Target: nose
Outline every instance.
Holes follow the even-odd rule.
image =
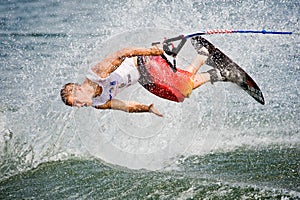
[[[85,104],[87,103],[76,103],[75,106],[79,108],[87,105]]]

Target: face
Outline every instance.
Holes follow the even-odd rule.
[[[76,85],[74,88],[74,89],[71,96],[70,95],[69,100],[72,104],[72,105],[77,107],[90,106],[92,105],[92,100],[89,94],[86,90],[79,85]]]

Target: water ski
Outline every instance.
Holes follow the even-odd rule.
[[[208,50],[209,54],[206,64],[207,64],[219,70],[222,76],[225,77],[225,81],[227,81],[235,83],[239,86],[244,90],[257,101],[262,104],[264,105],[265,103],[263,95],[260,89],[253,79],[240,67],[227,56],[207,40],[200,36],[197,36],[190,39],[193,46],[198,53],[203,53],[199,50],[204,46]]]

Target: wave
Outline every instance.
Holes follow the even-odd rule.
[[[86,199],[97,198],[105,199],[109,198],[120,199],[148,199],[155,198],[168,199],[172,198],[181,199],[228,198],[232,199],[249,198],[269,198],[273,199],[281,198],[296,199],[300,197],[299,182],[299,177],[297,173],[297,163],[299,163],[300,148],[278,147],[272,147],[258,150],[242,148],[236,151],[229,153],[216,153],[204,156],[192,156],[185,159],[179,164],[178,170],[160,171],[134,170],[105,163],[96,159],[69,158],[69,160],[49,162],[40,165],[35,169],[22,173],[0,182],[0,198],[4,199],[8,197],[13,198],[53,198],[57,199],[82,198]],[[291,163],[291,158],[296,160]]]

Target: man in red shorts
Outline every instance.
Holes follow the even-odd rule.
[[[114,97],[126,88],[138,82],[146,88],[150,92],[162,98],[178,102],[182,102],[185,98],[189,97],[193,89],[197,88],[203,84],[209,82],[221,81],[223,78],[217,69],[212,69],[207,72],[197,73],[200,67],[205,63],[209,53],[205,47],[201,48],[201,52],[196,57],[190,65],[184,70],[180,69],[176,72],[173,72],[163,54],[163,50],[155,46],[148,49],[144,48],[125,48],[109,55],[89,70],[85,80],[82,84],[73,83],[69,83],[64,86],[61,91],[62,100],[66,105],[79,107],[86,106],[92,106],[98,109],[110,109],[121,110],[127,112],[148,112],[153,113],[159,116],[164,116],[152,105],[146,105],[136,102],[119,100]]]

